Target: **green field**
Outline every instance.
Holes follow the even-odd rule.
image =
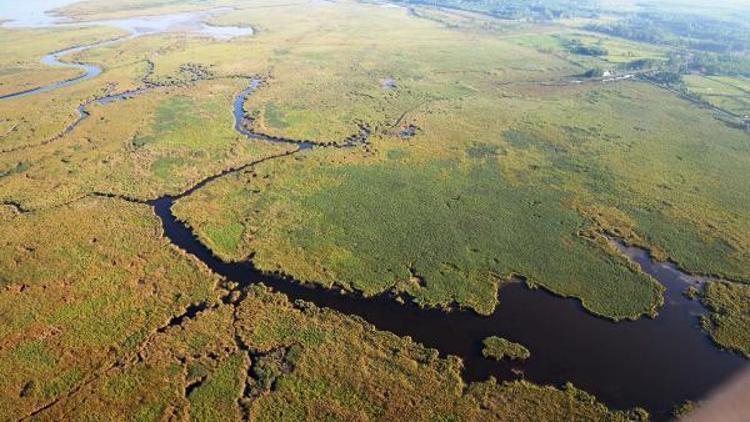
[[[336,165],[344,154],[333,154],[323,166],[314,159],[290,159],[291,165],[278,160],[258,168],[249,178],[227,179],[190,198],[185,207],[196,206],[214,232],[223,234],[221,215],[227,215],[229,224],[246,221],[246,231],[235,231],[237,237],[208,238],[218,252],[228,251],[228,259],[242,259],[242,249],[255,252],[254,260],[262,269],[284,271],[297,278],[361,291],[368,296],[392,289],[404,290],[422,305],[447,305],[454,301],[483,313],[493,312],[498,284],[515,273],[562,295],[580,297],[587,309],[614,318],[633,317],[649,312],[659,304],[659,290],[653,282],[631,271],[622,261],[606,255],[589,241],[575,236],[586,224],[575,212],[560,205],[566,198],[555,192],[538,192],[510,186],[495,164],[495,151],[468,149],[466,162],[447,160],[409,166],[395,159],[376,164]],[[547,257],[543,263],[533,258],[536,251],[544,250]],[[412,274],[422,278],[424,283],[412,283]],[[201,224],[188,219],[205,237]],[[272,221],[276,224],[259,224],[255,221]],[[269,175],[279,175],[268,185]],[[253,215],[259,220],[249,221],[247,215]],[[225,197],[230,204],[224,211]]]
[[[658,288],[589,241],[605,230],[647,246],[691,270],[748,280],[748,205],[741,199],[750,193],[740,181],[748,158],[746,135],[724,127],[689,104],[641,83],[630,83],[604,88],[550,88],[531,97],[525,87],[526,97],[491,98],[485,93],[461,98],[458,115],[490,116],[489,109],[501,100],[514,105],[513,112],[474,124],[457,124],[453,113],[414,114],[413,120],[425,132],[407,143],[388,135],[376,141],[377,150],[310,154],[261,166],[255,173],[219,181],[181,203],[176,210],[224,259],[241,259],[255,252],[255,263],[268,270],[280,270],[300,279],[341,286],[373,294],[395,288],[410,293],[422,304],[437,305],[454,301],[486,313],[494,308],[496,283],[515,273],[560,294],[581,297],[587,309],[612,318],[635,317],[659,305]],[[524,107],[545,110],[535,122],[525,121]],[[424,287],[408,283],[410,268],[425,279]],[[721,133],[708,151],[700,133]],[[636,107],[660,99],[659,109]],[[541,250],[549,258],[542,263],[532,257]],[[631,160],[639,161],[639,172],[631,171]],[[684,137],[679,131],[690,129],[694,135]],[[455,277],[471,280],[468,288]],[[693,186],[724,185],[702,190]],[[209,233],[223,233],[218,241]],[[232,227],[233,239],[223,227]]]
[[[3,253],[0,259],[0,307],[2,314],[0,370],[6,376],[0,396],[2,420],[14,419],[70,394],[85,384],[134,359],[140,349],[151,341],[157,329],[191,303],[215,300],[218,296],[218,278],[208,273],[193,259],[173,248],[159,234],[158,223],[146,207],[102,199],[87,199],[74,204],[29,215],[11,216],[0,223]]]
[[[710,317],[704,320],[704,325],[716,342],[721,345],[740,352],[746,356],[750,356],[750,337],[746,328],[750,322],[750,287],[744,284],[734,283],[711,283],[706,288],[702,300],[711,312]]]
[[[712,76],[701,76],[692,75],[684,77],[685,82],[689,91],[699,96],[713,105],[717,107],[722,108],[740,116],[750,116],[750,81],[746,78],[736,78]]]

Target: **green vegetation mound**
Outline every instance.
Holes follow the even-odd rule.
[[[497,360],[501,360],[505,358],[516,360],[523,360],[528,359],[531,355],[530,351],[522,345],[497,336],[494,336],[483,339],[483,346],[482,355],[486,358],[491,358]]]

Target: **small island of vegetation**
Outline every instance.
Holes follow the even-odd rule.
[[[484,339],[482,353],[485,358],[490,358],[498,360],[501,360],[506,358],[514,360],[526,360],[531,356],[530,351],[522,345],[508,340],[501,337],[493,336]]]

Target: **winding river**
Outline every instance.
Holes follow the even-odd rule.
[[[699,316],[706,312],[698,301],[687,298],[683,293],[687,287],[705,282],[681,271],[673,264],[654,261],[647,251],[614,241],[619,250],[666,287],[665,304],[657,317],[616,323],[596,317],[585,311],[578,300],[558,297],[546,291],[529,289],[521,279],[503,286],[499,293],[499,305],[493,314],[485,317],[466,310],[443,311],[436,309],[423,309],[411,303],[401,304],[388,295],[367,298],[303,284],[291,279],[261,272],[250,262],[227,263],[216,258],[172,212],[174,202],[190,195],[211,181],[240,169],[232,169],[206,179],[180,195],[163,197],[150,202],[161,222],[166,236],[174,245],[195,256],[215,272],[238,284],[240,290],[254,283],[263,283],[295,300],[300,299],[350,315],[359,316],[379,329],[411,338],[446,355],[451,354],[461,357],[466,365],[463,374],[467,381],[481,381],[493,376],[501,380],[524,378],[537,383],[560,385],[569,381],[611,406],[622,409],[639,406],[648,410],[657,421],[667,419],[675,404],[688,400],[700,399],[747,365],[747,361],[739,355],[719,349],[699,326]],[[524,362],[487,360],[481,355],[482,339],[496,334],[523,344],[531,350],[531,358]],[[239,111],[247,96],[259,83],[254,81],[250,88],[239,95],[234,107],[238,128],[243,115]],[[242,133],[254,139],[264,139],[257,133]],[[242,167],[249,167],[276,157],[271,157]],[[302,145],[300,149],[282,155],[290,155],[310,146]]]
[[[52,53],[43,57],[41,61],[45,65],[78,69],[83,72],[81,75],[64,81],[57,82],[44,86],[0,96],[0,100],[12,99],[56,90],[62,88],[94,78],[101,74],[102,70],[100,67],[90,64],[60,61],[62,57],[75,54],[89,49],[106,45],[121,41],[124,37],[113,40],[81,46],[71,48]]]
[[[234,103],[235,129],[247,138],[260,141],[298,144],[297,150],[225,171],[202,181],[178,196],[168,196],[149,202],[161,222],[166,237],[175,245],[203,262],[213,271],[237,283],[241,290],[254,283],[263,283],[295,300],[300,299],[350,315],[357,315],[380,329],[411,338],[446,355],[451,354],[461,357],[465,364],[463,375],[467,381],[480,381],[492,376],[502,380],[524,378],[537,383],[559,385],[570,381],[614,408],[645,407],[658,420],[666,419],[674,405],[688,399],[699,399],[747,365],[746,360],[735,354],[720,350],[699,327],[698,316],[706,312],[698,302],[687,298],[682,293],[686,287],[702,281],[682,272],[672,264],[655,262],[646,251],[617,243],[620,250],[666,287],[665,304],[656,318],[615,323],[593,316],[584,310],[577,300],[558,297],[543,290],[530,290],[521,280],[504,285],[499,292],[500,304],[492,315],[484,317],[465,310],[444,311],[420,308],[412,303],[400,304],[388,295],[366,298],[302,284],[294,280],[261,272],[250,262],[227,263],[216,258],[172,212],[174,202],[191,194],[213,180],[267,160],[298,153],[314,147],[322,147],[321,143],[307,140],[296,141],[255,133],[244,109],[247,97],[259,87],[261,79],[253,79],[249,88],[238,95]],[[120,27],[130,28],[131,35],[101,43],[77,47],[51,54],[43,60],[47,65],[80,67],[85,73],[74,79],[1,97],[7,99],[46,92],[96,77],[103,70],[93,65],[61,62],[61,57],[147,33],[158,32],[187,24],[199,33],[213,30],[203,23],[206,11],[199,20],[170,17],[166,26],[152,25],[153,30],[144,29],[142,17]],[[487,360],[481,356],[482,339],[496,334],[523,344],[531,350],[531,358],[524,362]],[[348,147],[366,143],[370,130],[362,125],[359,132],[335,147]],[[104,104],[126,98],[136,93],[125,93],[94,100]],[[71,128],[87,116],[86,103],[79,108],[80,118]],[[202,305],[187,310],[188,315],[200,312]],[[178,317],[173,322],[178,325],[185,317]]]
[[[302,284],[293,280],[261,272],[250,262],[227,263],[217,259],[170,210],[177,197],[163,197],[151,203],[161,221],[166,235],[172,243],[201,260],[213,271],[244,287],[261,282],[289,296],[291,300],[300,299],[350,315],[357,315],[380,329],[411,338],[446,355],[451,354],[461,357],[465,364],[464,376],[467,381],[481,381],[490,376],[505,380],[521,377],[537,383],[561,385],[569,380],[609,405],[621,409],[637,406],[647,408],[657,421],[667,418],[674,405],[688,399],[700,399],[746,365],[743,357],[718,349],[698,326],[698,315],[704,312],[700,304],[682,295],[689,282],[687,276],[668,264],[653,262],[646,251],[635,248],[624,248],[643,269],[666,286],[666,303],[657,318],[615,323],[593,316],[584,310],[577,300],[560,298],[542,290],[531,290],[521,282],[510,283],[500,289],[498,310],[487,318],[465,310],[447,312],[435,309],[422,309],[411,303],[401,305],[389,296],[366,298]],[[481,354],[481,341],[491,335],[498,335],[523,344],[531,350],[531,358],[524,362],[486,360]]]
[[[62,61],[63,58],[94,48],[103,47],[141,36],[169,32],[178,32],[224,40],[242,36],[252,35],[255,31],[250,27],[215,26],[205,23],[205,19],[231,9],[225,8],[217,8],[207,11],[141,17],[69,23],[56,21],[48,19],[39,21],[38,19],[22,20],[11,26],[17,27],[32,26],[77,27],[86,26],[108,26],[125,30],[129,35],[86,45],[73,47],[48,54],[41,59],[41,63],[50,66],[62,67],[79,69],[82,73],[76,77],[39,87],[0,96],[0,100],[7,100],[52,91],[95,78],[101,74],[103,69],[96,65],[70,61]]]

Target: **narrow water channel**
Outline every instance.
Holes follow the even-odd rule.
[[[332,141],[324,142],[309,140],[297,140],[264,134],[254,131],[252,128],[254,121],[244,106],[248,99],[254,92],[258,90],[263,82],[261,78],[255,77],[250,80],[250,85],[236,96],[233,107],[233,113],[235,121],[234,128],[236,131],[251,140],[256,140],[276,144],[296,145],[301,150],[308,150],[317,147],[340,148],[349,148],[367,143],[371,134],[371,130],[369,126],[365,124],[359,124],[357,133],[353,134],[341,141],[337,142]]]
[[[101,74],[102,70],[100,67],[90,64],[60,61],[62,57],[75,54],[89,49],[106,45],[121,41],[119,37],[118,39],[87,45],[74,47],[49,54],[43,57],[41,61],[44,65],[78,69],[83,72],[79,76],[62,81],[43,86],[6,95],[0,96],[0,100],[4,100],[22,97],[51,91],[55,90],[88,80],[96,77]]]

